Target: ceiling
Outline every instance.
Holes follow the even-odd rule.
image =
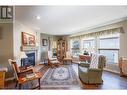
[[[86,30],[89,28],[97,27],[98,25],[102,25],[107,22],[116,20],[127,17],[127,6],[16,6],[15,9],[15,19],[19,21],[26,26],[39,32],[44,33],[55,35],[68,35],[80,32],[80,30]],[[40,17],[40,19],[36,19],[36,15]]]

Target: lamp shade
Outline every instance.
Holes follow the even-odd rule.
[[[20,56],[19,57],[20,59],[25,58],[27,58],[27,54],[26,56],[25,52],[20,52]]]

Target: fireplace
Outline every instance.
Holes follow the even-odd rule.
[[[26,54],[28,58],[23,59],[23,66],[32,66],[30,65],[35,66],[35,53],[34,52],[32,53],[26,53]]]

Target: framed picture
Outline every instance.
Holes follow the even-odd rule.
[[[0,9],[0,18],[3,19],[13,19],[13,7],[11,6],[1,6]]]
[[[22,33],[22,45],[25,46],[35,46],[35,36],[31,34],[23,32]]]
[[[42,39],[42,44],[43,46],[47,46],[47,42],[48,44],[47,39]]]

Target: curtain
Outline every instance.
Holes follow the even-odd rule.
[[[95,37],[99,37],[99,36],[112,34],[119,33],[124,33],[123,28],[121,27],[117,27],[119,28],[116,28],[105,30],[100,31],[92,33],[85,34],[81,35],[75,36],[70,37],[70,39],[75,40],[79,39],[80,40],[82,38]]]

